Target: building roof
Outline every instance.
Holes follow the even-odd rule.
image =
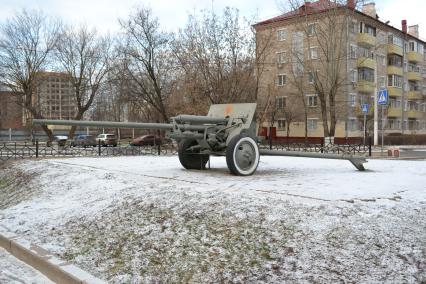
[[[303,16],[316,14],[327,11],[331,9],[346,6],[327,0],[319,0],[315,2],[306,2],[298,8],[292,11],[285,13],[281,15],[255,24],[254,26],[258,26],[265,25],[286,20]]]
[[[303,16],[318,14],[337,8],[345,8],[350,9],[359,14],[374,20],[387,27],[394,30],[404,34],[411,38],[419,41],[426,45],[426,42],[419,38],[407,33],[405,33],[401,30],[384,22],[380,21],[378,16],[373,17],[364,13],[353,8],[348,5],[339,4],[335,2],[328,0],[319,0],[315,2],[306,2],[298,8],[294,10],[273,18],[259,22],[252,26],[257,27],[284,21]]]

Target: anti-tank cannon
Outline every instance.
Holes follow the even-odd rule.
[[[125,122],[56,120],[40,119],[33,119],[33,125],[61,125],[70,126],[122,128],[149,129],[166,130],[166,137],[176,140],[179,144],[178,155],[180,162],[184,168],[201,170],[205,168],[210,156],[225,156],[228,168],[233,175],[252,175],[256,170],[259,163],[260,155],[305,157],[349,160],[358,170],[364,170],[363,165],[366,161],[364,157],[354,156],[346,154],[329,154],[259,149],[258,143],[259,139],[256,135],[256,125],[254,118],[256,107],[256,103],[244,103],[242,104],[215,104],[211,106],[206,116],[188,115],[179,115],[171,118],[169,123],[145,123]]]

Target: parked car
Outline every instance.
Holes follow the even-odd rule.
[[[84,147],[91,146],[95,147],[97,144],[97,142],[94,136],[92,135],[78,135],[76,136],[75,136],[74,140],[70,141],[70,146],[76,147],[77,146],[82,146]]]
[[[158,145],[162,143],[162,141],[161,137],[154,135],[143,135],[132,140],[132,141],[130,144],[133,146],[151,146]]]
[[[96,143],[100,143],[102,146],[106,146],[111,145],[114,147],[118,146],[117,145],[117,139],[115,135],[113,134],[99,134],[96,138]]]
[[[58,145],[59,146],[65,146],[68,139],[68,137],[63,135],[57,135],[59,136],[54,136],[54,140]]]

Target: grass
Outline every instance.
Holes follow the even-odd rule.
[[[281,261],[282,252],[286,247],[287,240],[293,233],[292,227],[282,222],[268,221],[263,214],[247,217],[242,217],[226,209],[227,204],[218,205],[212,204],[194,208],[194,200],[183,195],[174,202],[165,205],[160,201],[156,202],[136,201],[119,206],[93,220],[82,223],[74,222],[67,224],[67,234],[71,235],[72,242],[62,256],[71,262],[81,255],[88,259],[96,259],[94,268],[92,262],[85,263],[93,270],[102,270],[102,275],[106,275],[109,282],[121,275],[130,275],[130,280],[138,276],[144,282],[203,282],[207,281],[228,282],[235,278],[243,280],[256,279],[257,275],[265,275],[264,269]],[[275,272],[271,270],[265,274]]]
[[[26,172],[17,169],[3,168],[0,177],[0,209],[4,209],[20,203],[21,202],[30,199],[37,192],[37,188],[31,185],[31,181],[33,180],[34,173]]]

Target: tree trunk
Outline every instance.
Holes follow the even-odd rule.
[[[322,118],[323,124],[323,129],[324,137],[329,137],[330,135],[328,125],[327,110],[326,103],[325,99],[321,98],[320,97],[321,111]]]
[[[70,130],[68,135],[68,139],[73,139],[75,134],[76,129],[77,127],[73,125]],[[74,118],[74,120],[78,120],[79,122],[83,116],[84,111],[79,110],[77,114]]]
[[[333,94],[332,94],[328,97],[330,97],[329,101],[330,109],[330,125],[329,134],[332,138],[333,137],[335,136],[336,120],[336,116],[335,99],[334,100],[335,95]]]

